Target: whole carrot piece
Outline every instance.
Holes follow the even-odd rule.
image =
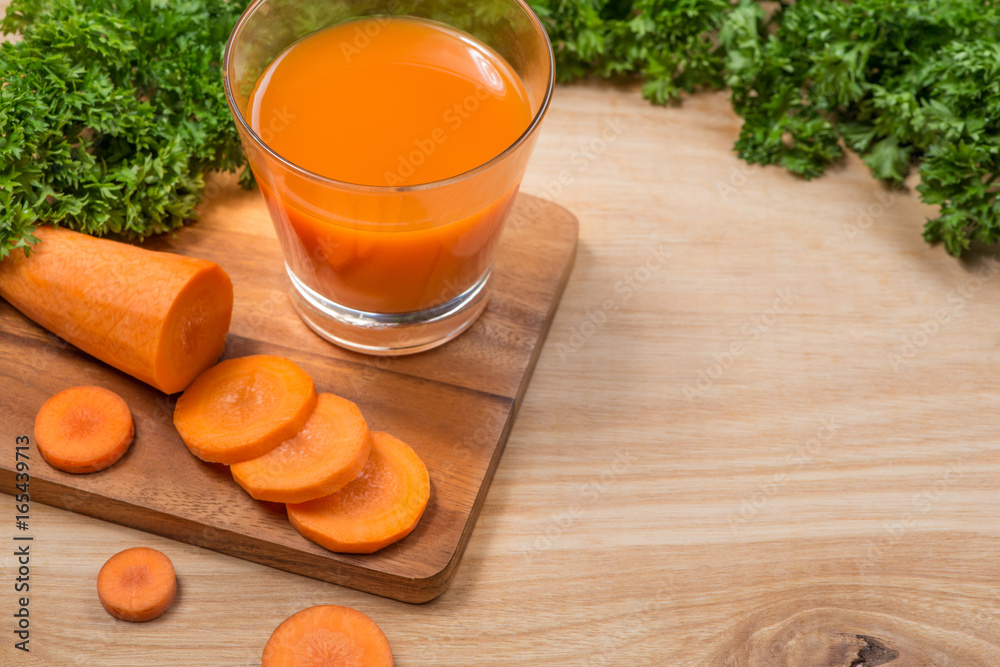
[[[68,230],[41,227],[34,234],[41,240],[28,258],[17,252],[0,262],[0,296],[33,321],[91,355],[168,394],[181,391],[221,356],[231,319],[233,300],[232,282],[220,266],[205,260],[149,250],[110,240],[96,238]]]

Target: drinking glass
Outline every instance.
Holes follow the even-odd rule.
[[[294,306],[305,323],[324,338],[346,348],[370,354],[395,355],[419,352],[441,345],[467,329],[486,308],[492,268],[505,219],[510,212],[552,93],[554,69],[552,48],[542,24],[522,0],[254,0],[240,17],[227,43],[224,58],[224,88],[250,166],[263,195],[282,248]],[[466,32],[504,58],[523,82],[530,106],[531,121],[519,138],[499,154],[469,171],[441,180],[417,185],[373,186],[328,178],[307,170],[272,149],[267,142],[295,119],[279,113],[260,122],[260,132],[253,131],[247,117],[248,100],[261,73],[287,48],[309,34],[348,20],[410,16],[435,21]],[[353,47],[361,48],[378,35],[378,20],[358,22]],[[404,167],[428,156],[416,136],[413,152],[400,158]],[[457,101],[473,112],[476,99]],[[353,91],[343,91],[348,104]],[[432,101],[415,99],[413,105]]]

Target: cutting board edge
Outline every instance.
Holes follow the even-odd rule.
[[[573,213],[553,202],[543,200],[544,209],[561,219],[555,244],[543,244],[559,263],[560,272],[545,279],[543,291],[537,292],[534,299],[544,304],[544,309],[536,310],[526,326],[535,329],[531,347],[520,367],[520,379],[512,396],[452,382],[396,371],[400,377],[446,385],[506,403],[506,419],[482,475],[482,480],[467,514],[457,541],[437,551],[440,558],[431,558],[427,576],[389,572],[335,559],[342,554],[331,554],[330,560],[280,541],[269,541],[248,532],[237,532],[209,525],[195,517],[166,512],[137,498],[117,497],[42,476],[32,475],[31,486],[32,500],[63,509],[301,575],[410,603],[423,603],[440,596],[450,585],[475,526],[506,445],[513,423],[552,324],[552,319],[572,273],[579,243],[579,221]],[[15,469],[0,464],[0,492],[15,495]],[[349,367],[365,365],[348,359],[338,359]],[[53,341],[32,339],[29,343],[45,345]],[[297,350],[298,354],[312,355],[308,350]],[[33,459],[40,457],[33,446]],[[546,215],[538,223],[545,225]]]
[[[200,522],[88,491],[63,485],[47,479],[32,476],[29,489],[32,501],[144,532],[299,575],[409,603],[419,604],[434,599],[447,590],[464,550],[465,533],[444,567],[427,577],[411,577],[374,570],[337,559],[333,552],[327,558],[241,533],[212,528],[209,534]],[[15,472],[8,468],[0,468],[0,492],[15,496]],[[238,548],[241,543],[258,544],[267,548]],[[235,538],[223,545],[218,542],[229,533]],[[474,521],[472,516],[467,521],[466,532],[470,532]],[[197,538],[198,531],[191,529],[200,529],[204,539]]]

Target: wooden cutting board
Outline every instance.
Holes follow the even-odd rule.
[[[427,464],[431,479],[431,498],[421,522],[407,538],[372,555],[333,554],[301,537],[288,523],[283,505],[252,500],[232,479],[226,466],[204,463],[189,453],[171,423],[175,396],[167,396],[71,347],[25,318],[0,300],[0,409],[3,443],[22,435],[33,437],[33,419],[41,404],[54,393],[73,385],[96,384],[123,395],[136,421],[136,438],[129,452],[109,470],[87,475],[72,475],[52,469],[40,457],[32,442],[30,451],[31,499],[304,575],[408,602],[425,602],[443,593],[455,572],[478,515],[574,260],[578,229],[576,218],[564,208],[521,194],[505,230],[494,271],[493,295],[485,313],[469,331],[441,348],[409,357],[377,358],[348,352],[323,341],[301,322],[291,307],[281,254],[259,194],[240,192],[230,180],[210,182],[201,222],[147,244],[150,248],[205,258],[219,263],[232,277],[235,290],[234,314],[224,358],[264,353],[288,356],[313,376],[318,391],[333,392],[357,402],[373,430],[389,431],[411,444]],[[13,456],[0,462],[0,491],[14,491]]]

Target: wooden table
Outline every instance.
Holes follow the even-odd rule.
[[[997,453],[1000,266],[992,252],[962,264],[919,238],[928,209],[911,193],[884,193],[857,159],[809,184],[776,169],[751,169],[730,151],[740,125],[722,92],[696,95],[677,108],[652,108],[632,89],[591,84],[559,88],[523,188],[575,211],[582,223],[577,263],[479,520],[450,591],[426,605],[414,606],[335,586],[38,504],[32,510],[30,655],[12,650],[15,560],[8,546],[2,551],[0,665],[255,665],[272,628],[293,612],[322,602],[350,605],[374,617],[391,641],[398,665],[631,665],[844,667],[1000,665],[1000,457]],[[157,621],[137,626],[113,620],[99,605],[93,584],[100,565],[115,551],[141,544],[169,553],[179,574],[180,592],[174,609]],[[6,495],[2,536],[12,545],[14,504]]]

